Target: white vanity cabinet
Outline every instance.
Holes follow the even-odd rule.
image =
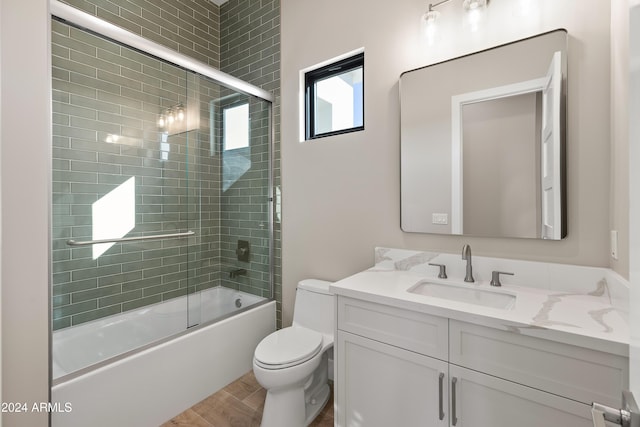
[[[336,344],[339,351],[339,364],[345,367],[338,376],[339,402],[337,416],[337,425],[346,426],[374,427],[405,426],[448,426],[448,366],[446,362],[346,332],[339,330]]]
[[[451,425],[458,427],[541,427],[561,426],[566,427],[592,427],[590,406],[546,392],[451,364],[448,369],[451,382]]]
[[[509,331],[487,327],[363,300],[337,296],[336,377],[336,427],[412,426],[521,427],[591,427],[590,402],[597,401],[619,408],[621,392],[626,385],[628,360],[624,357],[526,335],[515,329]]]

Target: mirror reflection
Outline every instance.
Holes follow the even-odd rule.
[[[567,33],[562,29],[524,40],[404,73],[400,78],[401,101],[401,226],[404,231],[501,237],[560,239],[566,235],[564,176],[564,117]]]

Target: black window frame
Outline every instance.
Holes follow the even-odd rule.
[[[365,126],[364,75],[364,52],[355,55],[317,69],[305,73],[305,140],[311,140],[324,137],[365,130]],[[319,133],[315,133],[315,94],[315,83],[322,80],[357,69],[362,67],[362,125],[328,132]]]

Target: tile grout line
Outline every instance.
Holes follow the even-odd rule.
[[[214,427],[215,427],[214,425],[209,422],[209,421],[204,418],[196,411],[192,409],[191,409],[196,415],[199,419],[205,422],[207,426]]]

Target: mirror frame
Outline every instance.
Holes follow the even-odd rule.
[[[439,65],[474,56],[555,33],[563,33],[566,38],[560,68],[562,74],[561,85],[559,117],[559,145],[557,155],[559,159],[554,167],[559,178],[558,194],[554,201],[556,212],[556,220],[559,220],[558,229],[549,237],[543,237],[543,233],[535,236],[498,234],[494,235],[478,233],[471,234],[462,232],[462,211],[463,201],[461,173],[463,169],[462,158],[462,109],[463,105],[511,96],[523,95],[534,92],[541,92],[545,85],[547,78],[543,76],[538,78],[531,78],[519,82],[500,85],[486,89],[474,90],[464,93],[451,95],[451,151],[452,155],[451,164],[452,168],[451,177],[451,208],[450,222],[451,228],[449,232],[442,232],[416,229],[407,229],[402,211],[406,208],[403,184],[404,179],[403,164],[403,157],[407,142],[403,137],[404,131],[401,118],[401,229],[405,232],[412,232],[432,234],[477,236],[486,237],[540,239],[560,240],[567,236],[566,182],[566,110],[567,88],[567,59],[569,35],[565,29],[557,29],[457,57],[404,72],[400,75],[400,99],[402,115],[402,79],[406,74],[419,71]],[[426,79],[425,87],[430,82]]]

